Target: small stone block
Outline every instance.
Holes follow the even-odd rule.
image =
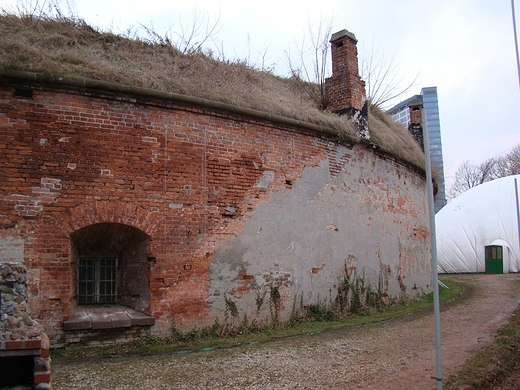
[[[5,344],[5,349],[8,350],[19,350],[23,349],[23,345],[22,341],[6,341]]]
[[[107,329],[112,328],[112,322],[109,313],[97,312],[90,311],[89,316],[91,321],[91,325],[92,329]]]
[[[34,374],[34,382],[35,384],[40,383],[48,383],[51,381],[51,377],[50,372],[46,372],[44,373],[40,372]]]
[[[109,315],[111,320],[112,328],[119,328],[130,327],[131,325],[131,321],[127,314],[123,312],[113,312]]]
[[[91,321],[89,316],[85,312],[81,311],[76,311],[66,320],[63,323],[64,330],[82,330],[91,328]]]
[[[35,340],[28,340],[24,341],[24,349],[40,349],[41,347],[41,340],[39,339]]]
[[[46,348],[41,350],[41,355],[39,356],[44,357],[49,357],[50,355],[50,349]]]
[[[131,320],[131,324],[137,326],[151,326],[155,324],[155,318],[151,316],[139,312],[133,311],[131,312],[127,312],[127,314],[130,318]]]

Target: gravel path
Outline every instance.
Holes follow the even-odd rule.
[[[162,355],[143,357],[125,357],[100,360],[70,361],[58,359],[52,365],[54,389],[218,389],[408,389],[419,390],[436,388],[435,375],[435,351],[433,314],[425,313],[400,319],[308,336],[295,337],[274,342],[246,346],[233,349],[178,355]],[[464,299],[441,312],[443,379],[461,368],[467,358],[480,347],[493,341],[493,333],[506,323],[510,315],[518,306],[520,295],[520,274],[482,275],[452,275],[442,277],[469,284],[475,290],[470,299]]]

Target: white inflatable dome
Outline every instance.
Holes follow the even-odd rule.
[[[503,256],[503,273],[520,272],[520,244],[519,240],[520,232],[520,219],[518,199],[520,192],[520,175],[515,175],[502,178],[474,187],[451,201],[436,214],[436,230],[438,257],[438,271],[444,273],[473,273],[486,271],[486,247],[502,247],[499,251]],[[488,248],[488,259],[491,252]]]

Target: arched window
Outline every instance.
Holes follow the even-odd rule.
[[[149,304],[149,236],[141,230],[127,225],[115,223],[100,223],[87,226],[78,230],[71,234],[75,272],[76,296],[77,305],[88,304],[121,304],[139,311],[147,311]]]

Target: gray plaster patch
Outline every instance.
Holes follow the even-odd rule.
[[[270,183],[274,180],[274,172],[272,171],[264,171],[261,176],[259,182],[257,186],[259,188],[268,188]]]
[[[0,262],[23,262],[24,256],[24,242],[22,238],[12,237],[9,236],[0,238]]]
[[[213,260],[210,265],[210,272],[213,274],[218,274],[220,280],[225,279],[236,279],[238,276],[239,270],[243,268],[244,260],[244,254],[248,252],[249,248],[249,245],[244,244],[240,238],[235,238],[220,246],[222,247],[216,252]]]
[[[404,226],[427,226],[426,216],[413,217],[403,209],[398,211],[386,205],[395,203],[400,196],[413,199],[410,203],[411,211],[419,210],[424,198],[421,179],[417,179],[413,188],[400,179],[392,163],[374,163],[373,159],[363,157],[344,147],[337,147],[340,160],[346,153],[352,153],[356,161],[345,162],[343,170],[335,176],[330,177],[328,160],[324,160],[317,166],[305,168],[287,193],[271,192],[269,201],[258,205],[248,216],[244,229],[235,237],[220,245],[210,266],[210,298],[208,302],[212,315],[218,315],[225,309],[224,300],[220,293],[227,293],[234,297],[240,313],[264,316],[270,312],[255,313],[255,294],[280,286],[288,311],[294,300],[302,297],[304,305],[314,304],[335,298],[335,289],[344,274],[347,259],[357,258],[356,272],[377,289],[383,270],[388,270],[387,281],[388,291],[391,297],[401,294],[397,280],[401,270],[401,253],[405,253],[418,264],[418,272],[404,282],[428,286],[431,275],[428,265],[429,244],[425,242],[410,242]],[[268,173],[263,179],[275,177]]]
[[[336,163],[339,163],[344,156],[348,154],[349,154],[350,150],[346,147],[342,145],[337,146],[337,150],[335,158]]]

